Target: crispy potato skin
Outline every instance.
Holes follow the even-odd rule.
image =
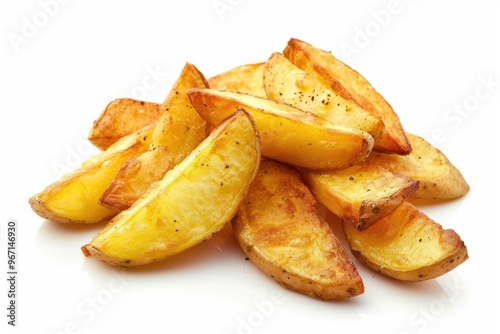
[[[405,202],[390,214],[363,232],[358,231],[348,223],[343,223],[344,232],[353,254],[369,268],[389,277],[404,281],[418,282],[442,276],[455,268],[468,259],[468,253],[465,244],[454,230],[446,229],[428,217],[409,202]]]
[[[316,211],[314,198],[301,180],[298,171],[291,167],[275,161],[263,159],[258,174],[232,223],[235,235],[243,250],[258,268],[271,277],[284,287],[320,299],[338,299],[351,297],[361,294],[364,290],[362,280],[347,253],[328,225]]]
[[[109,222],[104,229],[82,248],[83,255],[93,256],[112,265],[129,267],[156,262],[177,254],[206,240],[223,228],[236,213],[240,202],[244,198],[260,164],[260,150],[257,131],[252,119],[245,111],[240,110],[222,122],[189,156],[164,175],[163,179],[153,184],[129,209],[122,211]]]
[[[109,103],[99,117],[93,124],[88,137],[89,141],[101,150],[105,150],[119,139],[127,135],[134,133],[142,128],[155,122],[161,111],[161,104],[128,98],[118,98]]]
[[[405,175],[419,182],[419,188],[412,197],[422,199],[455,199],[464,196],[471,188],[457,167],[451,163],[444,153],[434,147],[423,138],[414,134],[407,133],[407,136],[412,144],[413,149],[411,153],[405,156],[373,152],[367,159],[368,162],[382,167],[387,169],[394,173]]]
[[[364,162],[342,170],[327,172],[318,172],[302,169],[301,173],[305,182],[317,200],[344,221],[348,222],[361,231],[366,229],[390,213],[418,190],[418,182],[406,176],[393,173],[377,165]]]
[[[315,47],[312,45],[296,38],[291,38],[283,51],[284,56],[291,61],[295,65],[319,79],[326,86],[331,88],[338,94],[344,98],[355,103],[362,108],[376,116],[381,117],[385,125],[385,132],[380,140],[378,140],[374,148],[376,150],[389,153],[393,153],[405,155],[411,153],[411,145],[407,138],[404,130],[398,116],[390,105],[378,91],[358,72],[334,57],[332,53]]]

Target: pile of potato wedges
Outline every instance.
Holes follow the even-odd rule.
[[[42,218],[64,224],[87,224],[106,222],[105,227],[81,249],[84,255],[118,266],[138,266],[166,259],[209,239],[229,224],[243,252],[257,267],[284,287],[312,297],[328,300],[344,299],[362,294],[365,287],[351,256],[374,271],[397,280],[416,282],[436,278],[449,272],[468,259],[467,247],[455,230],[444,228],[421,211],[411,199],[448,200],[464,196],[470,188],[460,172],[442,152],[418,135],[406,132],[396,112],[367,79],[329,52],[292,37],[281,51],[277,51],[261,62],[241,65],[209,78],[191,63],[186,63],[164,101],[160,103],[121,98],[111,101],[93,124],[88,138],[101,152],[30,198],[31,208]],[[320,205],[339,218],[344,236],[338,236],[319,211]],[[349,249],[343,247],[340,237],[347,242]]]

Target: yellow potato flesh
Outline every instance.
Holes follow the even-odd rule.
[[[149,187],[152,183],[161,179],[167,171],[184,159],[188,154],[208,136],[211,127],[196,111],[191,104],[187,94],[187,90],[194,87],[207,87],[207,83],[202,73],[192,64],[186,63],[180,74],[161,107],[161,114],[155,124],[149,150],[140,156],[127,161],[119,171],[117,176],[103,193],[100,199],[101,204],[112,209],[123,210],[131,206]]]
[[[393,212],[364,231],[358,231],[351,225],[344,222],[343,228],[350,247],[355,256],[369,267],[387,276],[406,281],[422,281],[440,276],[448,272],[463,262],[468,258],[467,249],[460,237],[454,230],[449,229],[445,230],[442,226],[435,222],[408,202],[404,202]]]
[[[302,176],[317,200],[343,220],[348,222],[360,230],[364,230],[391,212],[408,198],[413,195],[418,188],[418,182],[413,180],[406,176],[394,174],[385,169],[373,164],[362,163],[345,169],[326,173],[303,170]]]
[[[112,181],[125,161],[147,150],[151,137],[151,126],[122,138],[108,149],[85,161],[80,168],[64,176],[59,180],[45,188],[42,192],[30,198],[30,206],[42,217],[53,221],[65,223],[96,223],[110,218],[115,215],[117,211],[109,209],[99,204],[99,199],[105,189]]]
[[[245,112],[239,112],[225,121],[183,161],[166,174],[164,178],[151,186],[146,193],[135,202],[133,206],[118,215],[82,250],[112,264],[124,266],[138,265],[157,261],[176,254],[205,240],[221,229],[234,215],[241,200],[245,196],[248,186],[253,179],[260,163],[260,154],[257,134],[251,119]]]
[[[375,140],[375,145],[384,132],[383,123],[379,117],[374,116],[354,103],[345,99],[330,89],[325,86],[317,79],[293,64],[285,57],[279,53],[273,53],[265,64],[264,73],[264,87],[268,98],[278,102],[287,104],[315,115],[334,124],[358,129],[369,133]]]
[[[212,89],[191,89],[188,93],[195,108],[210,124],[216,125],[225,117],[241,107],[248,111],[255,121],[259,132],[263,156],[294,165],[315,170],[325,170],[341,168],[358,163],[368,155],[373,146],[373,138],[367,133],[359,130],[336,126],[319,118],[292,107],[269,100],[233,92],[225,92]]]
[[[432,145],[423,138],[413,134],[407,133],[409,139],[413,148],[411,153],[403,156],[399,155],[374,152],[367,158],[367,162],[386,168],[392,172],[405,175],[415,180],[419,181],[419,188],[413,197],[427,199],[453,199],[458,198],[466,194],[470,188],[465,179],[457,167],[453,165],[446,155]]]
[[[174,165],[181,161],[198,145],[207,137],[210,131],[210,126],[198,113],[193,107],[187,94],[187,91],[192,88],[207,88],[208,84],[202,73],[192,64],[186,63],[177,80],[173,86],[161,107],[162,113],[159,118],[158,123],[155,127],[152,137],[152,148],[161,146],[165,146],[172,156],[172,161]]]
[[[398,116],[391,106],[377,90],[358,72],[334,57],[332,53],[315,47],[310,44],[292,37],[283,51],[284,56],[298,67],[312,75],[322,82],[327,87],[332,89],[341,96],[355,103],[375,116],[380,117],[385,125],[385,131],[382,138],[378,140],[374,149],[389,153],[404,154],[410,153],[411,149],[411,145],[405,135],[404,130]]]
[[[266,92],[263,86],[263,78],[264,62],[257,63],[251,63],[238,66],[216,75],[208,79],[209,87],[215,89],[244,93],[259,97],[266,98]]]

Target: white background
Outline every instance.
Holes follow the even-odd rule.
[[[17,327],[7,326],[7,278],[0,278],[1,333],[18,333],[387,333],[498,333],[498,214],[498,113],[500,86],[498,8],[493,0],[461,1],[265,1],[261,0],[139,1],[33,1],[0,1],[0,128],[1,144],[0,265],[6,277],[6,223],[13,219],[17,221],[18,282]],[[162,263],[122,272],[81,254],[80,249],[104,226],[68,226],[45,221],[31,211],[27,199],[58,178],[63,168],[70,169],[95,152],[85,140],[91,125],[106,105],[116,97],[134,97],[161,103],[185,62],[190,61],[208,77],[241,64],[266,60],[273,51],[282,51],[291,36],[302,39],[333,53],[363,74],[391,103],[407,131],[423,136],[439,147],[462,172],[472,189],[463,199],[440,203],[418,203],[421,210],[447,228],[454,228],[466,243],[470,259],[444,277],[417,284],[403,284],[382,277],[356,263],[365,283],[365,294],[343,302],[323,302],[283,289],[248,262],[227,228],[217,238]]]

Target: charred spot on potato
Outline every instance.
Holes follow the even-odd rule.
[[[81,250],[85,257],[90,257],[91,255],[91,254],[87,248],[85,247],[87,246],[83,246],[82,248],[81,246]]]
[[[360,231],[360,232],[365,230],[366,228],[366,224],[363,222],[358,222],[360,223],[356,224],[356,230]]]
[[[359,258],[361,254],[361,252],[357,250],[351,249],[352,254],[357,258]]]

